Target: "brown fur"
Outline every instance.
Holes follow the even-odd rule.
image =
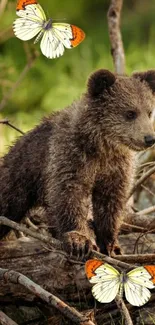
[[[114,248],[117,238],[120,223],[132,183],[133,176],[135,151],[143,150],[155,142],[154,132],[150,115],[155,104],[155,70],[136,74],[131,77],[116,76],[106,70],[100,70],[91,75],[88,81],[88,89],[81,99],[62,111],[58,112],[43,120],[41,124],[19,139],[4,158],[3,163],[0,167],[0,214],[18,222],[32,207],[41,206],[46,210],[48,220],[48,226],[54,228],[56,237],[64,240],[64,246],[67,251],[79,256],[87,254],[92,247],[99,247],[102,253],[110,253]],[[0,234],[1,238],[7,231],[5,227],[0,227]],[[146,142],[148,136],[153,141]]]

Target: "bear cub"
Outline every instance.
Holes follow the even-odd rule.
[[[41,124],[20,138],[4,157],[0,166],[0,215],[19,222],[32,207],[42,206],[46,212],[49,230],[54,229],[55,237],[63,241],[64,247],[68,253],[81,258],[89,253],[91,249],[98,249],[105,254],[119,253],[119,247],[117,243],[117,238],[121,220],[123,216],[127,200],[134,176],[135,162],[135,152],[140,151],[152,146],[155,142],[155,135],[151,116],[155,103],[155,70],[148,71],[134,74],[130,77],[116,75],[107,70],[101,69],[92,74],[88,80],[87,91],[79,100],[63,110],[55,113],[43,120]],[[1,238],[8,232],[8,228],[1,225],[0,230]]]

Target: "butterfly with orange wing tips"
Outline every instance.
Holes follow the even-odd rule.
[[[37,35],[36,39],[35,39],[34,43],[38,42],[41,38],[41,43],[40,45],[41,51],[46,57],[51,59],[56,58],[63,55],[65,48],[71,49],[69,48],[75,47],[83,41],[85,37],[85,33],[78,27],[70,24],[64,23],[53,23],[51,18],[47,19],[45,14],[42,8],[36,0],[18,0],[16,10],[16,14],[20,17],[15,20],[13,24],[13,30],[16,37],[24,41],[29,40],[33,38]]]
[[[123,289],[125,292],[125,296],[128,302],[132,305],[137,306],[141,306],[145,304],[151,298],[151,294],[148,288],[151,289],[155,288],[155,265],[149,265],[138,267],[132,270],[127,273],[123,271],[121,273],[109,264],[102,262],[104,261],[92,259],[87,261],[85,265],[85,269],[87,277],[91,284],[96,284],[92,288],[92,293],[96,300],[102,303],[109,303],[119,294],[122,298],[123,293]]]

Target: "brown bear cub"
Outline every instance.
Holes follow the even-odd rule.
[[[98,248],[101,252],[109,254],[114,251],[120,252],[116,245],[120,222],[132,184],[133,177],[135,152],[146,149],[155,143],[155,136],[151,116],[155,103],[155,70],[134,74],[130,77],[118,76],[106,70],[98,70],[89,77],[87,90],[81,99],[62,111],[54,113],[49,117],[44,119],[41,124],[19,139],[4,158],[0,168],[0,215],[19,222],[32,207],[42,206],[46,210],[49,230],[54,227],[56,237],[63,241],[65,249],[70,253],[81,258],[89,253],[92,248]],[[4,236],[9,228],[0,226],[0,237]]]

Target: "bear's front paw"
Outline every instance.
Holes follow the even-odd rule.
[[[113,257],[117,255],[121,255],[122,253],[121,247],[119,245],[118,240],[117,240],[112,243],[102,242],[102,244],[99,244],[100,250],[101,253],[109,256]]]
[[[118,241],[112,244],[107,245],[107,246],[106,248],[109,256],[114,257],[117,255],[122,255],[122,251],[120,246],[119,245]]]
[[[88,257],[91,251],[93,250],[97,250],[97,245],[94,243],[84,235],[77,231],[70,231],[72,232],[68,232],[63,235],[63,245],[64,249],[70,256],[71,257],[73,256],[81,260],[85,257]]]

